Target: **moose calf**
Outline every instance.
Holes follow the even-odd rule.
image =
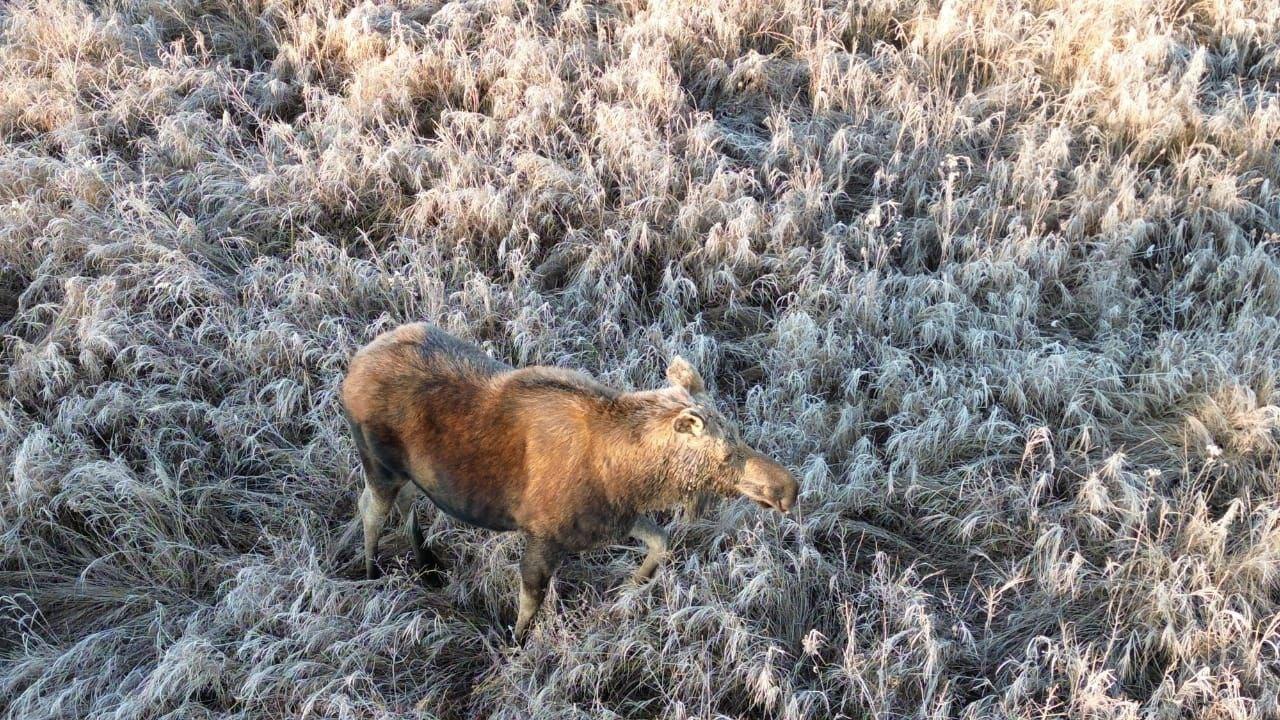
[[[441,510],[462,522],[496,531],[522,531],[527,541],[520,564],[521,588],[515,638],[521,640],[542,601],[551,576],[566,553],[602,547],[630,535],[646,544],[648,554],[633,576],[636,582],[648,581],[667,552],[667,533],[642,513],[686,503],[704,494],[743,495],[763,506],[787,512],[797,500],[798,482],[784,467],[744,444],[736,429],[716,410],[696,369],[677,356],[667,368],[668,388],[622,393],[575,371],[542,366],[515,369],[488,356],[478,347],[424,323],[405,325],[380,335],[355,355],[342,386],[343,403],[365,472],[365,487],[358,502],[358,518],[363,526],[366,576],[375,577],[374,551],[386,517],[393,503],[406,517],[417,564],[426,571],[440,566],[424,542],[412,502],[420,491]]]

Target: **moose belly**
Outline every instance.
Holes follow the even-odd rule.
[[[441,511],[455,519],[474,526],[496,531],[510,531],[516,529],[516,525],[509,511],[504,507],[505,503],[497,502],[495,496],[478,493],[466,495],[450,492],[437,488],[425,493]]]

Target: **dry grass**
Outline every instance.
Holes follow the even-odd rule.
[[[0,6],[0,465],[0,709],[8,718],[757,717],[1263,718],[1280,716],[1280,149],[1280,4],[1242,0],[1025,0],[814,2],[439,0],[395,5],[307,0],[107,0]],[[348,356],[376,333],[408,319],[429,319],[512,362],[570,364],[628,388],[655,384],[670,352],[693,358],[749,439],[798,470],[803,515],[788,521],[733,502],[677,530],[674,558],[650,588],[616,590],[640,555],[624,546],[582,557],[564,568],[524,651],[508,650],[491,620],[513,621],[518,540],[435,520],[429,538],[453,563],[448,590],[426,593],[402,570],[371,584],[353,578],[354,548],[338,548],[359,479],[335,394]],[[384,557],[401,566],[408,548],[389,538]]]

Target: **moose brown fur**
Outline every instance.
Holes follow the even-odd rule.
[[[355,355],[341,389],[345,408],[367,479],[359,501],[358,518],[363,527],[366,576],[375,577],[374,551],[387,514],[394,504],[405,514],[417,563],[424,569],[438,568],[438,560],[425,545],[412,504],[420,491],[445,513],[466,523],[499,531],[520,530],[527,538],[520,566],[522,586],[515,635],[521,639],[542,600],[551,575],[566,554],[600,547],[630,536],[644,542],[649,552],[633,577],[638,583],[649,579],[667,552],[667,532],[642,513],[689,502],[702,494],[741,495],[786,513],[796,501],[798,483],[786,469],[743,443],[735,428],[716,410],[696,369],[677,356],[668,366],[668,388],[622,393],[575,371],[543,366],[514,369],[487,356],[481,349],[424,323],[405,325],[379,336]]]

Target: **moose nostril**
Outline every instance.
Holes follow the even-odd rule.
[[[784,512],[788,512],[791,508],[795,506],[798,496],[797,488],[793,487],[783,492],[780,502],[780,506]]]

